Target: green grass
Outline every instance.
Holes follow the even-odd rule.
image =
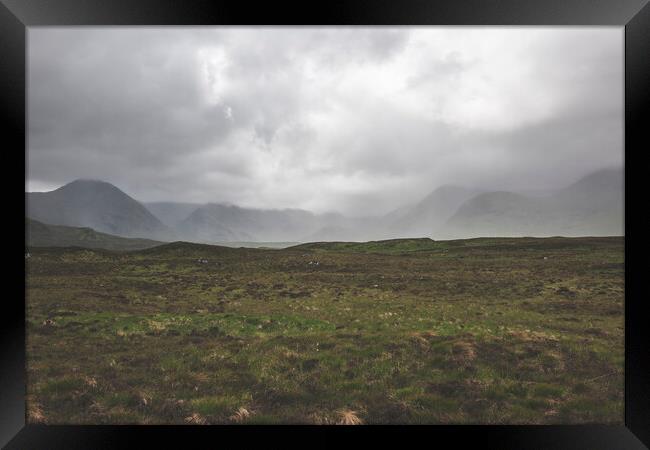
[[[374,252],[379,253],[402,253],[406,252],[436,250],[444,247],[440,244],[428,238],[415,238],[411,239],[395,239],[379,241],[361,242],[323,242],[300,244],[290,248],[297,250],[332,251],[339,252],[366,253]]]
[[[130,253],[76,248],[34,248],[27,262],[27,348],[29,421],[51,423],[338,423],[344,410],[351,410],[366,423],[623,423],[623,238],[607,238],[492,238],[451,241],[414,239],[359,243],[315,243],[284,249],[229,248],[176,242]]]

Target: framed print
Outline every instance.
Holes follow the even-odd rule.
[[[2,7],[2,109],[11,163],[7,163],[6,190],[18,205],[5,211],[12,224],[24,220],[24,246],[6,232],[11,247],[3,328],[2,444],[10,448],[106,448],[215,442],[299,438],[301,443],[375,439],[402,444],[416,436],[431,442],[498,448],[643,448],[650,443],[647,338],[643,311],[645,238],[641,207],[635,207],[648,140],[644,124],[648,105],[650,8],[645,1],[575,2],[352,2],[293,7],[277,3],[254,6],[227,2],[82,2],[4,1]],[[24,176],[24,196],[17,195],[18,176]],[[23,254],[24,267],[12,262]]]

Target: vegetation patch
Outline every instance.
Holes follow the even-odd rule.
[[[622,238],[493,238],[450,241],[414,239],[357,243],[317,243],[272,250],[173,243],[131,252],[73,248],[32,248],[26,261],[27,355],[27,418],[30,423],[65,424],[271,424],[276,423],[343,424],[420,423],[496,424],[623,423],[624,351],[623,341],[624,259]]]

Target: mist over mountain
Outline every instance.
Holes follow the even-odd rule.
[[[253,241],[257,239],[243,230],[232,230],[221,221],[222,216],[217,209],[209,205],[195,210],[185,219],[178,223],[176,229],[181,239],[185,240],[209,243],[243,241]]]
[[[455,214],[438,230],[438,234],[450,237],[465,235],[469,237],[475,237],[481,234],[485,236],[494,236],[496,232],[500,236],[509,236],[525,234],[538,234],[539,232],[555,234],[548,225],[550,211],[546,202],[540,199],[506,191],[484,192],[463,203]]]
[[[408,204],[382,216],[348,217],[338,213],[317,214],[299,209],[257,209],[217,203],[204,204],[169,202],[140,203],[109,183],[86,180],[77,180],[51,192],[26,193],[28,217],[44,224],[91,228],[96,231],[118,236],[147,238],[162,241],[182,240],[202,243],[267,242],[362,241],[411,237],[431,237],[435,239],[450,239],[486,236],[503,237],[526,236],[597,236],[624,234],[623,209],[623,168],[609,168],[592,173],[565,187],[561,187],[543,195],[505,191],[481,191],[460,186],[445,185],[434,190],[415,204]]]
[[[276,210],[269,210],[246,208],[233,205],[215,204],[209,204],[196,209],[175,228],[182,237],[198,237],[202,240],[210,242],[231,241],[286,241],[301,238],[317,229],[320,221],[319,216],[307,211],[294,209]]]
[[[197,209],[206,205],[197,203],[168,202],[143,202],[142,204],[155,216],[164,224],[169,227],[175,227]]]
[[[464,202],[478,193],[478,190],[466,188],[459,186],[445,185],[436,189],[418,203],[405,211],[402,215],[392,222],[388,227],[391,232],[401,234],[404,236],[429,236],[433,232],[438,229],[453,215]]]
[[[622,168],[609,168],[594,172],[582,178],[576,182],[558,191],[555,196],[561,205],[568,207],[579,206],[580,210],[596,212],[606,211],[613,207],[623,207],[624,185],[624,173]]]
[[[333,241],[362,241],[384,239],[391,235],[387,227],[388,222],[385,217],[359,217],[351,218],[342,216],[337,218],[331,218],[323,221],[318,229],[304,238],[302,242]]]
[[[79,227],[88,227],[97,231],[125,237],[138,237],[163,240],[172,238],[173,234],[171,230],[160,222],[148,209],[116,187],[107,182],[92,180],[76,180],[57,189],[49,192],[26,193],[27,216],[38,221],[53,225],[61,225]]]
[[[489,192],[478,195],[463,203],[456,213],[444,224],[439,233],[442,238],[453,238],[487,236],[583,236],[624,235],[624,196],[623,169],[613,168],[598,171],[584,177],[570,186],[557,190],[554,194],[544,197],[534,197],[508,192]]]

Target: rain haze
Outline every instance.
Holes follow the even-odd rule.
[[[47,191],[79,178],[107,180],[140,201],[223,202],[258,208],[300,208],[316,212],[335,211],[350,215],[381,214],[420,199],[439,186],[450,184],[497,190],[545,190],[567,185],[595,170],[623,164],[623,32],[621,28],[381,27],[361,28],[36,28],[29,29],[28,45],[29,135],[27,191]]]

